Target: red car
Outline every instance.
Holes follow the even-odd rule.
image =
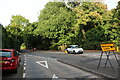
[[[13,70],[16,74],[18,69],[18,68],[20,64],[20,59],[19,55],[20,55],[16,50],[12,49],[0,49],[0,64],[1,68],[0,69],[4,70],[2,71],[9,70]]]

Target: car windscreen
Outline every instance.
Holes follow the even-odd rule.
[[[0,50],[0,57],[11,57],[11,51]]]
[[[69,48],[80,48],[77,46],[69,46]]]
[[[72,46],[72,48],[78,48],[78,46]]]

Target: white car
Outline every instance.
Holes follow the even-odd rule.
[[[78,45],[69,45],[69,46],[66,50],[68,54],[71,53],[79,53],[83,54],[83,50],[84,52],[83,48],[79,48]]]

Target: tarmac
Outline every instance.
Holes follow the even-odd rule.
[[[83,59],[79,60],[73,60],[73,61],[66,59],[61,59],[63,60],[59,59],[58,61],[59,61],[66,64],[73,66],[86,71],[90,72],[103,77],[109,80],[112,80],[110,79],[115,80],[120,80],[120,63],[119,65],[120,61],[119,57],[120,55],[117,55],[117,60],[116,59],[113,54],[112,56],[111,54],[112,57],[108,59],[108,61],[106,57],[105,59],[105,55],[103,55],[104,57],[101,61],[100,65],[98,67],[98,61],[101,59],[97,57],[95,58],[91,57],[93,58],[90,57],[89,59],[89,57],[85,60],[87,61],[81,60]],[[107,60],[107,64],[105,64],[106,60]],[[118,62],[116,61],[118,60]]]
[[[99,56],[95,54],[96,55],[91,57],[91,55],[86,54],[82,53],[85,54],[82,56],[86,56],[89,57],[85,60],[87,61],[81,60],[79,60],[75,59],[77,60],[72,60],[72,61],[68,59],[58,59],[58,61],[72,66],[78,68],[92,73],[100,76],[105,78],[109,80],[120,80],[120,61],[119,56],[120,58],[120,53],[116,52],[114,53],[117,55],[118,63],[116,60],[114,56],[115,55],[109,55],[113,57],[111,57],[107,60],[106,55],[104,55],[102,56],[102,60],[98,68],[98,62],[100,59],[100,54]],[[98,50],[85,50],[85,52],[93,52],[98,53],[96,52],[100,53],[102,51]],[[63,53],[63,51],[59,51],[55,50],[54,51],[52,50],[47,50],[49,51],[57,53],[57,52],[59,53]],[[105,67],[105,65],[106,59],[107,61],[107,63]],[[27,52],[26,49],[25,52]],[[111,63],[112,65],[112,66],[110,65]]]

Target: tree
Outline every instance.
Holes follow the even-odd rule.
[[[1,41],[2,39],[2,48],[9,49],[14,49],[19,50],[18,46],[17,48],[16,46],[16,42],[20,42],[17,40],[15,40],[15,36],[13,35],[9,32],[7,32],[7,31],[0,23],[0,28],[3,30],[1,31],[2,35],[1,34],[2,38]]]
[[[100,24],[101,24],[102,17],[102,13],[103,15],[106,10],[106,5],[105,5],[101,3],[87,2],[83,3],[81,4],[83,5],[80,5],[74,8],[73,11],[77,12],[76,13],[77,19],[76,17],[77,22],[75,26],[76,26],[76,33],[80,34],[77,32],[81,32],[80,33],[82,32],[83,36],[83,39],[86,40],[86,31],[88,31],[88,30],[97,26]]]
[[[0,47],[2,50],[2,30],[3,26],[4,25],[0,24]]]
[[[119,43],[120,39],[120,1],[119,1],[117,6],[114,10],[113,8],[111,11],[108,12],[112,14],[110,19],[107,23],[106,25],[105,23],[105,27],[104,25],[103,28],[105,31],[105,35],[109,37],[109,41],[112,42],[114,42],[117,46],[120,45],[120,41]]]
[[[120,11],[120,0],[116,8],[111,10],[107,10],[107,6],[104,4],[103,3],[87,2],[79,3],[81,2],[70,2],[66,4],[67,3],[57,2],[50,2],[46,4],[45,8],[41,11],[37,22],[30,23],[29,20],[24,17],[20,15],[12,16],[11,23],[6,27],[4,28],[1,24],[0,26],[3,30],[2,29],[3,34],[0,34],[3,38],[3,47],[6,48],[13,48],[18,49],[23,42],[27,47],[28,48],[33,48],[35,47],[39,49],[64,49],[67,45],[72,44],[82,45],[79,47],[83,47],[85,49],[100,49],[100,48],[99,44],[102,43],[114,42],[115,43],[118,45],[119,45],[120,37]]]
[[[30,25],[29,20],[28,20],[22,16],[20,15],[15,15],[17,16],[12,16],[11,23],[6,27],[7,31],[14,35],[15,36],[17,37],[14,39],[18,40],[17,39],[20,41],[15,43],[20,45],[19,46],[24,42],[27,47],[29,47],[29,38],[32,33],[32,31],[33,27],[31,26]]]
[[[35,30],[38,26],[38,22],[34,22],[32,23],[31,24],[32,28],[33,27],[32,33],[33,32],[29,37],[29,46],[30,44],[31,48],[35,48],[43,50],[48,50],[50,46],[50,42],[51,40],[49,38],[41,36],[41,34],[37,35],[35,34]]]
[[[52,39],[52,41],[53,47],[57,45],[57,46],[59,45],[70,44],[71,41],[70,41],[73,36],[74,38],[74,32],[72,30],[73,25],[75,22],[75,13],[71,10],[66,7],[64,3],[58,2],[51,2],[47,3],[45,7],[41,12],[40,16],[39,17],[39,24],[36,30],[35,31],[36,34],[41,35],[50,39]]]

